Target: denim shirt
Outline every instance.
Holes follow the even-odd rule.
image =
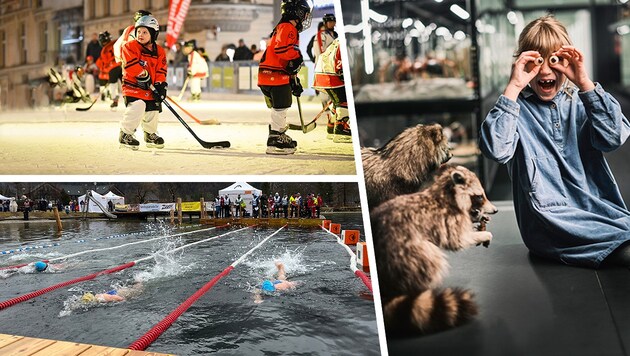
[[[558,93],[552,101],[543,102],[529,87],[523,90],[515,102],[502,95],[481,125],[480,148],[485,156],[506,165],[511,178],[516,216],[522,239],[530,251],[537,255],[562,261],[567,264],[597,267],[615,249],[624,242],[630,240],[630,215],[624,203],[614,178],[603,154],[621,146],[630,134],[630,124],[621,111],[620,104],[597,83],[595,89],[587,92],[580,92],[574,87],[568,87]]]

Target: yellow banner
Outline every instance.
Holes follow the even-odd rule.
[[[186,212],[199,211],[201,210],[201,204],[198,200],[197,202],[182,202],[182,212]]]

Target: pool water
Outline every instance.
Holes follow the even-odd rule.
[[[211,353],[226,355],[331,354],[378,355],[379,347],[374,305],[365,286],[349,269],[349,256],[331,235],[319,229],[285,228],[249,256],[202,297],[146,350],[183,355],[205,355]],[[83,255],[69,260],[42,273],[15,272],[0,274],[0,302],[65,281],[126,263],[156,253],[160,256],[118,273],[62,288],[0,311],[0,333],[55,339],[126,348],[215,276],[277,229],[247,229],[173,253],[169,252],[176,247],[233,230],[212,230],[125,247],[120,249]],[[64,222],[65,231],[59,239],[51,223],[0,223],[0,251],[27,245],[37,245],[58,242],[59,246],[10,255],[0,255],[0,267],[58,257],[84,250],[114,246],[170,234],[208,228],[204,226],[191,226],[176,230],[160,223],[93,221]],[[281,260],[285,265],[288,279],[299,284],[295,289],[264,295],[262,304],[253,303],[255,291],[263,280],[272,278],[275,260]],[[132,286],[136,280],[143,282],[141,291],[124,302],[103,304],[84,304],[77,301],[84,292],[102,293],[118,286]],[[348,229],[362,229],[361,214],[345,213],[326,216]],[[143,230],[146,234],[129,235]],[[124,235],[107,239],[101,237]]]

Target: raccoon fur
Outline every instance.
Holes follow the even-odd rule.
[[[380,148],[362,148],[362,158],[369,209],[373,209],[383,202],[400,195],[417,192],[430,174],[442,164],[450,159],[451,155],[447,137],[443,134],[442,127],[436,123],[432,125],[419,125],[406,129]]]
[[[420,192],[399,196],[380,205],[371,212],[371,220],[375,253],[385,324],[388,333],[397,334],[417,333],[426,334],[454,327],[467,321],[477,314],[477,307],[470,291],[449,288],[437,290],[447,272],[448,264],[444,250],[459,250],[491,241],[493,235],[487,231],[475,231],[475,224],[489,220],[489,215],[498,211],[486,198],[482,185],[474,173],[464,167],[443,165],[435,175],[433,183]]]

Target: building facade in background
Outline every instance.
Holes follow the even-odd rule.
[[[48,69],[54,66],[84,64],[86,47],[94,33],[109,31],[113,39],[117,38],[123,29],[132,23],[133,13],[140,9],[150,10],[162,26],[159,40],[161,44],[165,37],[169,0],[0,0],[0,110],[25,108],[37,105],[35,91],[45,90]],[[179,41],[196,39],[198,46],[204,48],[212,61],[224,45],[235,44],[242,38],[248,46],[258,44],[268,36],[279,16],[280,0],[192,0]]]

